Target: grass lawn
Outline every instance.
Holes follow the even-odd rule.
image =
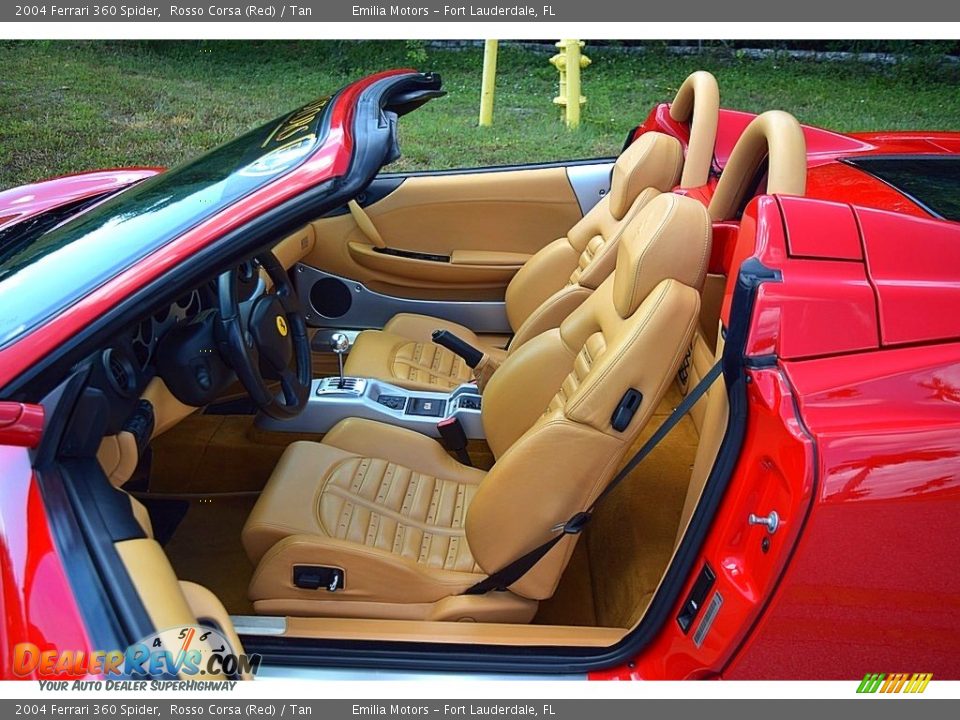
[[[627,130],[644,117],[654,102],[671,99],[677,86],[692,69],[704,68],[714,72],[720,82],[723,106],[752,111],[780,108],[792,112],[803,122],[841,130],[890,129],[960,129],[960,70],[955,66],[934,70],[918,62],[883,68],[859,64],[678,57],[651,53],[639,56],[586,47],[593,63],[582,76],[587,103],[582,128],[574,133],[564,129],[551,99],[556,93],[557,72],[547,62],[550,53],[501,47],[494,127],[476,128],[482,50],[426,50],[426,54],[401,42],[300,41],[296,42],[146,42],[2,41],[0,53],[0,188],[85,169],[131,165],[173,165],[362,75],[387,67],[416,65],[442,73],[449,95],[406,117],[401,124],[403,156],[395,169],[443,168],[601,156],[617,153]]]

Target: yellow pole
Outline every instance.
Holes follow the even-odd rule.
[[[484,52],[479,120],[479,125],[483,127],[492,126],[495,89],[498,40],[485,40]]]
[[[581,80],[580,73],[581,67],[580,63],[582,42],[575,40],[567,40],[566,62],[567,66],[567,127],[572,128],[578,128],[580,121],[581,99]]]

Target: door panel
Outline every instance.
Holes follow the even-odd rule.
[[[500,297],[510,279],[528,257],[550,242],[563,235],[582,217],[581,205],[567,175],[567,167],[555,166],[409,176],[384,196],[375,189],[382,183],[396,183],[396,177],[376,181],[368,204],[362,207],[386,246],[386,252],[360,228],[349,212],[323,217],[312,224],[318,241],[303,263],[332,274],[355,280],[377,292],[404,298],[425,297],[425,289],[433,299],[471,300],[482,290],[485,298]],[[439,256],[433,259],[415,256],[419,254]]]
[[[313,327],[335,328],[339,330],[381,329],[391,318],[400,313],[413,313],[455,322],[483,334],[508,334],[512,332],[505,311],[505,305],[502,299],[465,298],[461,300],[435,300],[427,298],[402,297],[379,293],[358,282],[350,280],[302,264],[297,266],[294,276],[298,295],[303,301],[307,323]],[[314,347],[327,348],[329,341],[329,335]]]

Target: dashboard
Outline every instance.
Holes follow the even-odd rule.
[[[223,385],[233,382],[232,371],[223,363],[215,349],[214,327],[218,312],[217,301],[217,279],[199,287],[165,307],[156,310],[119,335],[92,360],[90,385],[100,391],[106,400],[108,433],[119,432],[138,409],[139,400],[149,382],[159,374],[180,402],[198,406],[210,402]],[[256,261],[248,261],[231,271],[236,273],[241,313],[267,290]],[[188,373],[196,347],[203,346],[203,361],[211,380],[200,397],[189,385],[195,377]]]
[[[215,298],[210,287],[206,286],[195,291],[141,321],[131,339],[131,345],[138,367],[142,370],[146,370],[154,359],[159,341],[174,324],[191,320],[199,315],[202,310],[212,308]]]

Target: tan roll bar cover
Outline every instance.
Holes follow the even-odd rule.
[[[806,186],[807,164],[805,140],[801,126],[793,116],[783,111],[768,111],[758,116],[746,127],[733,149],[710,202],[709,211],[713,221],[733,220],[747,199],[745,195],[753,189],[752,185],[764,161],[768,159],[766,194],[804,195]]]
[[[718,124],[720,100],[718,83],[711,73],[704,71],[696,71],[687,77],[681,85],[669,110],[671,118],[676,122],[690,122],[690,137],[680,183],[681,188],[699,187],[707,183],[713,159]]]

